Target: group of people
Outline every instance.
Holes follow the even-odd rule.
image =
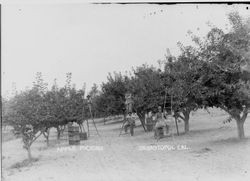
[[[168,135],[170,134],[170,128],[169,123],[173,121],[173,116],[172,118],[171,112],[164,113],[161,106],[158,107],[158,111],[154,116],[154,120],[155,120],[153,125],[154,129],[154,134],[157,139],[161,134]],[[127,132],[127,131],[130,126],[130,131],[132,131],[131,135],[133,136],[133,129],[135,126],[135,119],[132,114],[132,112],[129,112],[126,118],[126,123],[125,121],[124,128],[125,132]],[[151,118],[152,120],[152,117]]]

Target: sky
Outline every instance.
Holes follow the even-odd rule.
[[[178,40],[186,46],[192,43],[187,33],[190,30],[197,35],[203,37],[209,30],[208,21],[226,31],[227,25],[229,24],[226,16],[229,12],[237,10],[243,16],[250,16],[250,10],[246,9],[247,5],[241,4],[235,5],[217,4],[202,4],[198,5],[192,4],[163,5],[165,6],[140,4],[141,5],[98,5],[82,3],[50,3],[31,4],[27,3],[23,4],[11,3],[2,6],[2,77],[2,96],[10,96],[14,84],[18,91],[31,87],[34,80],[36,72],[42,72],[43,78],[51,86],[55,78],[60,86],[64,85],[66,78],[66,73],[72,72],[72,81],[80,90],[85,82],[89,91],[94,82],[99,85],[107,80],[107,76],[109,72],[120,72],[130,71],[132,67],[140,66],[144,63],[157,66],[157,60],[163,60],[166,53],[166,49],[169,48],[172,55],[178,55],[179,51],[177,45]]]

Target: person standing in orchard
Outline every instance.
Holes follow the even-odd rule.
[[[135,120],[132,115],[132,112],[129,112],[127,117],[126,120],[124,127],[125,132],[126,134],[129,126],[130,128],[130,132],[132,137],[134,134]]]
[[[167,120],[165,118],[164,114],[163,114],[161,106],[158,107],[158,112],[156,113],[156,117],[155,132],[155,138],[158,134],[159,136],[159,129],[161,129],[165,130],[165,132],[166,136],[169,132],[169,125],[167,124]]]

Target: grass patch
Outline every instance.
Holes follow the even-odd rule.
[[[36,162],[40,159],[36,158],[32,158],[32,159],[30,162],[29,159],[26,159],[21,162],[18,162],[14,164],[9,168],[13,169],[18,169],[29,166],[30,165],[32,165],[32,163]]]

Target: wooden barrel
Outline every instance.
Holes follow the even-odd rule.
[[[148,117],[147,119],[146,117],[146,121],[147,125],[146,123],[147,131],[149,131],[149,132],[153,130],[154,124],[154,120],[153,122],[152,117]]]
[[[86,132],[82,132],[81,134],[80,132],[80,140],[87,140],[87,133]]]
[[[147,123],[146,127],[147,125],[147,131],[149,131],[149,132],[153,130],[154,124],[152,123]]]
[[[68,126],[68,131],[69,145],[78,145],[80,144],[80,140],[79,127],[77,126]]]
[[[155,131],[155,135],[157,139],[163,138],[164,136],[164,130],[161,126],[159,129],[158,127]]]

